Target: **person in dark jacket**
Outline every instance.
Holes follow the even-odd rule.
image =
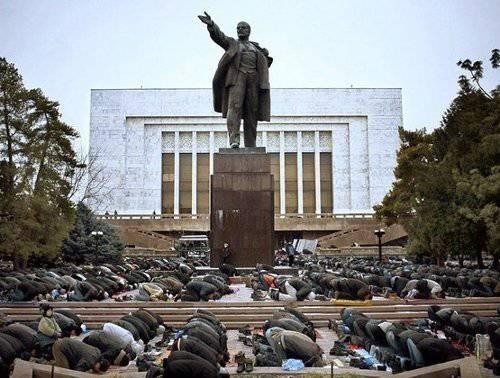
[[[207,282],[199,280],[192,280],[186,285],[185,292],[181,296],[181,301],[207,301],[211,299],[218,299],[221,297],[217,290],[217,287]]]
[[[140,319],[139,318],[132,315],[127,315],[121,318],[121,319],[132,324],[136,328],[139,333],[140,337],[146,345],[150,340],[151,338],[155,336],[155,333],[151,331],[150,330],[147,324],[145,323]]]
[[[12,345],[6,339],[2,338],[0,338],[0,358],[2,361],[2,365],[9,367],[13,362],[16,357],[16,352]]]
[[[78,282],[74,288],[74,292],[67,298],[71,301],[91,301],[95,299],[100,299],[101,297],[98,289],[97,289],[91,284],[87,282],[83,281],[84,282]]]
[[[367,284],[362,281],[356,279],[350,278],[342,278],[338,279],[334,279],[329,283],[335,292],[334,295],[335,299],[360,300],[372,299],[371,293]]]
[[[27,350],[22,342],[15,337],[5,333],[0,333],[0,339],[2,339],[8,343],[14,350],[16,357],[21,357],[24,359],[29,359],[30,354],[31,350]],[[28,356],[26,356],[26,352],[28,352]]]
[[[294,264],[296,251],[292,243],[293,242],[288,242],[285,247],[286,253],[288,257],[289,262],[289,266],[292,267]]]
[[[82,340],[86,344],[93,346],[99,349],[104,357],[110,361],[113,365],[126,366],[128,365],[129,361],[135,359],[136,355],[133,351],[129,344],[125,349],[120,348],[119,342],[115,340],[103,331],[93,331]]]
[[[132,313],[132,317],[133,316],[139,319],[147,325],[149,329],[152,333],[156,334],[160,325],[158,323],[157,319],[149,312],[142,310],[144,309],[140,309]]]
[[[103,358],[99,349],[75,339],[65,338],[56,341],[52,348],[53,354],[55,361],[55,365],[61,367],[84,372],[91,370],[95,372],[104,372],[108,370],[110,363],[107,359]]]
[[[39,344],[36,331],[29,327],[23,324],[18,323],[14,323],[0,329],[0,333],[7,334],[15,338],[20,341],[23,345],[26,351],[28,351],[35,355],[36,355],[39,347]]]
[[[218,370],[214,365],[201,357],[189,352],[183,351],[174,351],[169,356],[169,357],[163,360],[164,373],[163,377],[174,378],[183,378],[187,377],[194,378],[215,378],[219,377]]]
[[[227,264],[231,258],[232,252],[230,248],[228,243],[224,243],[223,245],[222,252],[221,257],[222,255],[222,264]]]
[[[58,309],[53,312],[61,314],[73,320],[78,329],[75,328],[75,333],[77,336],[81,334],[82,330],[82,326],[84,326],[84,324],[80,317],[78,315],[71,311],[62,309]]]
[[[223,360],[223,356],[216,351],[201,340],[195,337],[188,335],[183,335],[174,342],[172,350],[175,351],[175,350],[186,351],[194,354],[203,358],[209,362],[216,367],[218,366],[218,363],[225,364]]]
[[[11,295],[12,301],[30,301],[37,297],[38,295],[42,293],[40,286],[31,281],[25,281],[16,285]]]

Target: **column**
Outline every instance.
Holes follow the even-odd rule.
[[[280,177],[280,214],[284,215],[286,213],[285,190],[285,164],[284,131],[280,131],[279,137],[280,139],[279,155],[280,167],[280,173],[279,171]]]
[[[215,146],[214,131],[210,131],[209,136],[209,174],[212,175],[214,167],[213,166],[213,160],[215,148]]]
[[[321,186],[320,163],[320,136],[319,131],[315,131],[314,150],[314,159],[315,181],[315,210],[316,214],[321,214]]]
[[[197,213],[197,132],[193,130],[192,135],[192,206],[192,215],[196,215]]]
[[[263,131],[261,132],[262,138],[262,146],[266,148],[266,152],[270,152],[268,151],[267,150],[267,131]]]
[[[302,154],[302,132],[297,130],[297,186],[298,208],[298,214],[303,214],[303,177]]]
[[[331,137],[331,172],[332,180],[331,187],[332,193],[331,191],[332,201],[332,208],[331,210],[332,214],[335,213],[335,190],[336,170],[336,163],[335,154],[336,150],[334,134],[332,128]]]
[[[179,214],[180,190],[180,170],[179,141],[179,132],[175,130],[174,135],[174,214]]]

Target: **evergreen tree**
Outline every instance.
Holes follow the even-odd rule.
[[[14,259],[15,267],[23,267],[30,256],[35,255],[53,258],[59,253],[63,241],[67,236],[74,220],[74,207],[69,198],[71,178],[78,166],[71,143],[77,136],[76,131],[61,121],[58,103],[48,100],[39,89],[27,90],[22,83],[22,79],[15,67],[0,57],[0,178],[2,182],[0,186],[0,214],[2,215],[0,223],[0,254]]]
[[[115,232],[114,228],[110,225],[97,219],[91,210],[84,203],[78,202],[76,212],[76,218],[73,229],[71,230],[68,238],[64,242],[62,250],[63,258],[67,261],[71,261],[78,264],[85,263],[92,263],[96,264],[109,263],[116,263],[120,261],[124,247]],[[92,235],[93,231],[103,233],[103,235]]]
[[[443,117],[440,127],[430,133],[420,130],[414,132],[400,130],[402,145],[398,153],[395,183],[380,205],[374,207],[377,216],[389,222],[399,222],[405,226],[409,234],[409,252],[432,255],[442,262],[447,255],[457,255],[461,263],[466,255],[476,257],[479,266],[483,265],[482,252],[490,252],[494,257],[497,266],[500,253],[499,249],[500,155],[500,92],[497,88],[489,94],[480,85],[479,79],[483,76],[482,62],[466,60],[457,64],[470,73],[470,79],[464,75],[459,78],[460,91]],[[500,61],[499,50],[493,50],[491,59],[492,67],[497,68]]]

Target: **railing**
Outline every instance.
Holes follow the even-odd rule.
[[[284,214],[275,214],[275,218],[321,218],[344,219],[351,219],[355,218],[366,219],[373,219],[375,214],[371,213],[314,213],[307,213],[303,214],[295,213],[286,213]]]
[[[188,219],[197,219],[206,220],[210,218],[210,214],[99,214],[95,216],[99,219],[108,220],[154,220],[171,219],[175,220]],[[274,214],[275,218],[281,219],[286,218],[291,219],[295,218],[308,219],[316,219],[320,218],[331,219],[374,219],[374,213],[322,213],[318,214],[314,213],[307,213],[303,214],[295,213],[286,213],[284,214]]]

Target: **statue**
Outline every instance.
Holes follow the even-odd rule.
[[[266,49],[260,47],[257,43],[248,40],[251,29],[249,24],[245,22],[239,22],[237,26],[238,39],[227,37],[205,11],[205,16],[198,16],[201,21],[206,24],[212,40],[226,51],[220,61],[213,80],[213,94],[214,110],[222,114],[223,118],[227,118],[227,125],[229,136],[230,148],[239,148],[241,117],[244,121],[244,139],[246,147],[256,147],[257,121],[270,121],[270,102],[269,67],[273,60]]]

